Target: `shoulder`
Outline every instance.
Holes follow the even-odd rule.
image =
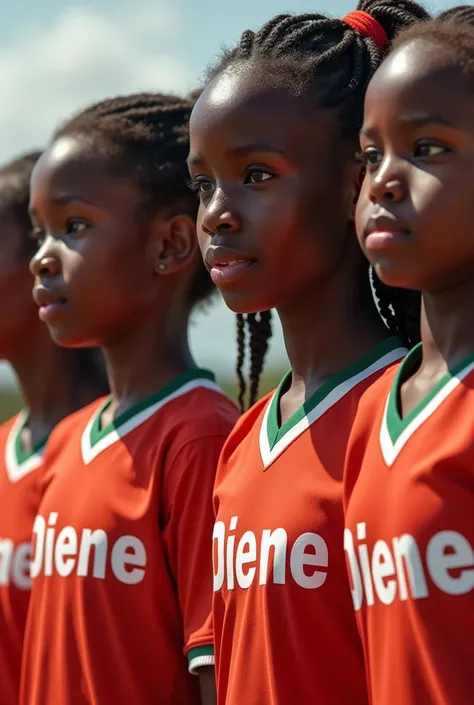
[[[164,426],[168,434],[187,442],[211,436],[218,436],[227,437],[239,418],[239,411],[235,405],[216,384],[209,384],[195,387],[171,400],[163,409],[163,413],[158,412],[154,419],[154,425]]]

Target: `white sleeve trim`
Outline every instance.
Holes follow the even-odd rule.
[[[189,663],[189,672],[195,675],[197,675],[198,670],[203,667],[215,666],[215,658],[213,654],[203,655],[197,656],[191,659]]]

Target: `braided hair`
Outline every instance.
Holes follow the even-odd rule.
[[[356,140],[362,123],[365,93],[369,82],[385,56],[372,38],[363,36],[343,21],[317,13],[307,13],[302,15],[282,14],[276,16],[257,31],[245,31],[236,47],[223,53],[219,61],[208,73],[208,81],[232,66],[246,62],[262,65],[267,75],[271,76],[295,98],[304,97],[317,108],[335,108],[341,131],[341,137]],[[401,336],[409,347],[419,340],[419,318],[420,296],[412,292],[397,292],[385,286],[373,275],[373,288],[380,311],[390,331]],[[245,356],[245,332],[246,324],[250,332],[251,377],[250,404],[254,402],[258,393],[258,383],[271,334],[271,312],[262,312],[258,318],[252,314],[243,319],[240,314],[237,319],[237,343],[238,347],[237,370],[240,390],[239,397],[242,407],[246,389],[242,368]],[[430,18],[418,3],[411,0],[360,0],[357,9],[368,13],[382,25],[390,42],[402,28]]]
[[[61,126],[53,136],[53,140],[65,135],[81,135],[91,139],[95,148],[104,153],[118,172],[134,178],[143,195],[142,207],[143,213],[152,215],[164,207],[176,213],[185,213],[196,219],[198,205],[195,197],[188,189],[186,160],[189,149],[188,122],[194,103],[192,99],[162,94],[140,93],[108,99],[91,106]],[[188,299],[190,305],[194,306],[207,300],[216,290],[203,264],[200,264],[189,286]]]
[[[435,19],[417,26],[410,27],[400,33],[392,47],[396,49],[407,42],[418,39],[424,39],[445,49],[454,65],[471,77],[474,75],[474,6],[457,6],[442,13]]]
[[[457,6],[449,9],[443,12],[438,16],[437,20],[443,22],[461,24],[474,24],[474,6],[466,5],[461,6]]]

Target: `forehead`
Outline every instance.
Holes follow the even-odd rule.
[[[423,38],[410,41],[396,49],[385,61],[375,74],[369,86],[365,104],[365,125],[375,115],[384,115],[394,119],[400,118],[405,110],[416,113],[436,115],[458,126],[471,124],[474,105],[472,84],[468,76],[456,65],[455,56],[440,45]]]
[[[133,189],[131,180],[119,176],[112,169],[112,164],[105,154],[101,152],[97,145],[80,136],[61,136],[50,145],[43,153],[34,168],[31,181],[31,198],[33,202],[38,195],[60,199],[63,195],[66,201],[68,195],[94,203],[98,202],[109,194],[117,198],[117,189],[125,193]]]
[[[205,146],[208,138],[214,147],[225,147],[230,142],[236,146],[240,143],[268,144],[290,152],[303,143],[307,150],[311,145],[316,147],[326,145],[329,136],[338,131],[333,111],[313,108],[306,97],[296,97],[279,84],[275,77],[266,73],[263,67],[241,64],[229,68],[213,79],[203,92],[192,113],[190,123],[191,151]]]

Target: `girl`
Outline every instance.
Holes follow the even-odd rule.
[[[448,22],[427,23],[401,34],[389,58],[375,75],[368,90],[361,144],[367,171],[358,208],[357,225],[360,242],[380,278],[387,284],[422,290],[421,344],[415,347],[397,370],[391,370],[371,388],[358,414],[348,457],[349,499],[345,541],[352,582],[352,594],[366,654],[371,701],[388,705],[467,705],[472,703],[474,690],[472,655],[474,647],[474,414],[474,311],[474,242],[472,236],[472,204],[474,196],[474,30],[449,13]],[[462,9],[464,20],[472,21],[472,15]]]
[[[38,319],[35,305],[31,297],[32,279],[28,264],[34,250],[34,242],[30,239],[31,225],[28,214],[30,173],[41,153],[33,151],[0,168],[0,357],[9,361],[17,375],[25,405],[24,410],[0,426],[0,676],[2,705],[17,705],[19,696],[21,654],[31,582],[29,571],[31,529],[39,502],[38,473],[42,467],[45,444],[54,426],[60,419],[107,392],[105,370],[96,352],[89,350],[67,351],[58,347],[51,341],[46,328]]]
[[[268,308],[276,307],[282,322],[291,369],[275,393],[255,404],[235,428],[222,453],[215,489],[213,620],[219,703],[230,705],[274,705],[284,703],[366,704],[363,660],[351,605],[343,550],[342,476],[346,442],[360,395],[382,370],[404,354],[396,338],[389,338],[372,300],[367,268],[353,232],[353,205],[356,194],[353,159],[367,82],[379,64],[387,42],[400,27],[426,17],[424,10],[413,2],[361,2],[358,11],[339,21],[316,15],[277,16],[256,33],[248,31],[214,70],[191,116],[189,165],[193,187],[199,195],[198,235],[204,260],[229,307],[239,314],[239,334],[248,315],[252,338],[252,402],[255,397],[269,326]],[[399,303],[375,281],[376,291],[390,330],[410,344],[417,336]],[[254,334],[262,326],[263,340]]]
[[[33,527],[32,595],[26,636],[21,702],[106,705],[126,703],[198,704],[200,682],[189,674],[185,656],[194,670],[213,664],[212,642],[196,634],[211,606],[210,544],[213,518],[211,494],[219,452],[238,412],[217,387],[210,371],[197,369],[188,346],[188,319],[192,308],[211,294],[213,286],[200,261],[195,235],[196,202],[186,188],[187,125],[192,103],[172,96],[142,94],[107,100],[85,111],[57,131],[33,172],[30,210],[40,247],[30,266],[35,276],[34,298],[54,340],[64,347],[100,345],[105,354],[112,395],[104,402],[88,406],[59,427],[51,439],[41,505]],[[200,681],[206,689],[210,679],[203,669]],[[204,690],[202,703],[212,702]]]

